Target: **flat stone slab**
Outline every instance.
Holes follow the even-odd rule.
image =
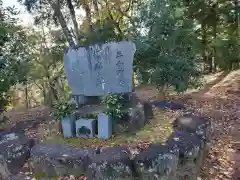
[[[91,46],[85,47],[80,47],[75,49],[69,48],[64,54],[64,69],[72,94],[76,95],[93,96],[100,96],[105,95],[110,92],[113,93],[126,93],[132,91],[132,68],[133,60],[136,49],[135,44],[129,41],[121,41],[119,42],[110,42],[102,44],[96,44]]]
[[[151,103],[154,107],[164,109],[178,110],[185,109],[184,105],[181,104],[173,101],[163,100],[161,101],[155,101]]]
[[[88,165],[91,160],[91,157],[95,154],[95,150],[94,149],[74,148],[59,144],[39,144],[35,146],[34,146],[31,152],[31,156],[29,161],[31,167],[34,172],[41,172],[47,174],[51,177],[70,175],[80,176],[85,173]]]
[[[132,162],[130,158],[131,155],[129,150],[127,148],[123,147],[108,147],[110,148],[105,148],[100,150],[99,153],[92,157],[92,161],[88,167],[87,175],[87,179],[92,180],[129,180],[133,179],[132,166]]]
[[[34,144],[34,140],[30,139],[26,136],[22,134],[10,133],[2,133],[4,134],[0,135],[0,156],[2,156],[7,164],[7,169],[8,167],[9,172],[14,173],[18,172],[21,168],[26,162],[30,155],[30,151],[32,147]]]
[[[178,152],[176,151],[171,151],[171,149],[166,146],[155,144],[157,145],[151,145],[146,151],[142,152],[135,157],[134,162],[135,168],[139,177],[141,180],[150,179],[150,180],[154,179],[175,180],[176,178],[176,171],[178,163]]]

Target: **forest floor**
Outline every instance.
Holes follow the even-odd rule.
[[[200,176],[198,180],[240,180],[240,71],[229,72],[231,73],[226,72],[209,75],[205,77],[207,82],[201,89],[188,91],[183,97],[174,97],[174,99],[182,103],[192,112],[197,115],[206,116],[211,118],[213,127],[213,132],[210,152],[206,160]],[[82,141],[78,140],[70,141],[65,141],[57,136],[56,125],[49,114],[50,114],[50,109],[42,107],[21,111],[10,110],[5,114],[11,120],[9,124],[12,126],[11,130],[15,132],[20,132],[25,129],[28,136],[42,140],[47,140],[47,142],[63,143],[75,146],[94,146],[103,145],[128,144],[148,144],[149,142],[162,141],[169,135],[171,131],[170,124],[175,117],[179,116],[182,112],[163,111],[161,110],[155,111],[155,120],[151,121],[151,124],[139,131],[133,134],[126,134],[107,141],[91,140]],[[152,87],[147,86],[136,90],[137,94],[145,100],[158,100],[162,98],[158,96],[157,91]]]

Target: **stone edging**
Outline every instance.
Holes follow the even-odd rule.
[[[209,144],[211,132],[211,126],[210,119],[189,115],[188,116],[178,117],[173,123],[174,131],[167,140],[165,144],[152,144],[144,151],[134,156],[132,154],[128,147],[109,147],[100,149],[86,148],[72,148],[64,145],[56,144],[38,144],[32,147],[30,157],[28,160],[33,172],[39,173],[43,173],[51,177],[69,175],[80,176],[84,175],[89,180],[134,180],[138,179],[143,180],[180,180],[184,179],[193,180],[197,179],[200,170],[209,148]]]

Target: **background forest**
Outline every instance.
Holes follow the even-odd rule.
[[[134,61],[134,71],[138,84],[150,84],[156,86],[158,90],[164,92],[170,89],[181,93],[192,87],[199,87],[202,75],[219,71],[230,71],[240,68],[240,5],[238,0],[18,0],[34,18],[35,26],[27,28],[21,25],[16,17],[18,13],[15,9],[10,7],[4,8],[1,0],[0,1],[0,107],[3,111],[8,104],[14,107],[19,104],[20,98],[26,108],[38,105],[47,105],[51,106],[69,91],[63,69],[63,55],[65,47],[76,45],[87,45],[95,43],[126,39],[131,40],[136,43],[137,49]],[[22,94],[17,93],[19,87]]]

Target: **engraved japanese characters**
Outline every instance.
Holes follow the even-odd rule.
[[[92,46],[86,47],[82,47],[75,49],[69,49],[64,55],[64,68],[66,75],[72,94],[76,95],[91,96],[100,96],[104,95],[108,93],[126,93],[132,91],[132,71],[133,60],[136,49],[135,44],[129,41],[121,41],[119,42],[111,42],[103,44],[97,44]]]

